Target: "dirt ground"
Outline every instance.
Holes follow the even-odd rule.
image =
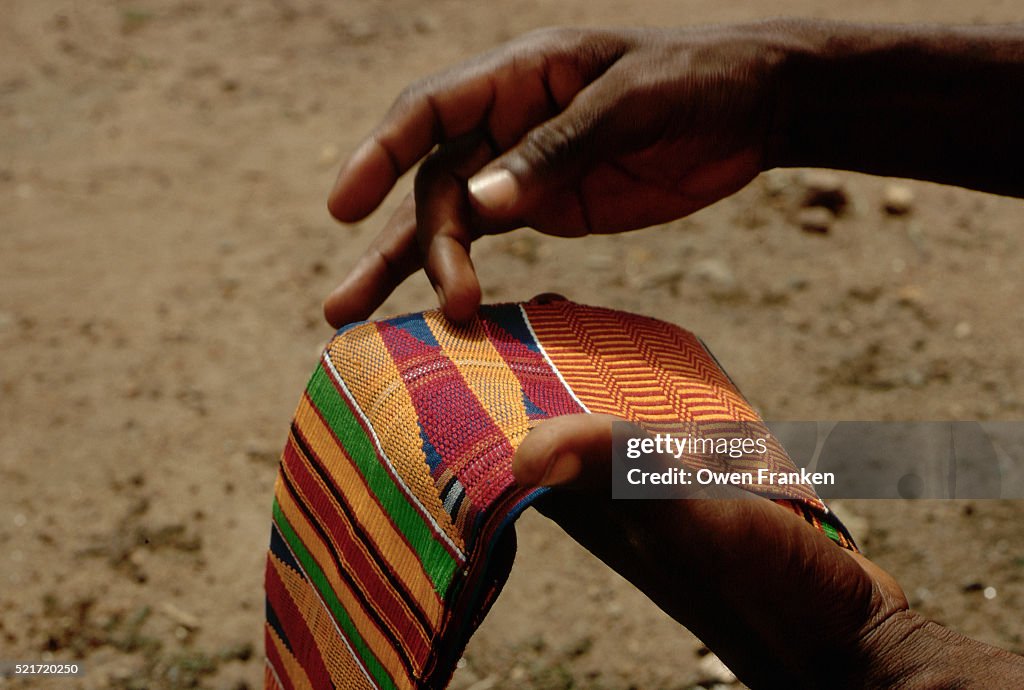
[[[319,304],[373,234],[381,217],[347,229],[329,220],[324,201],[339,162],[408,81],[532,28],[554,24],[680,25],[786,14],[883,21],[990,22],[1020,20],[1020,5],[1009,0],[866,0],[862,2],[671,0],[630,3],[586,0],[482,2],[274,0],[67,2],[7,0],[0,32],[0,494],[0,659],[80,659],[88,672],[72,682],[26,682],[14,687],[255,688],[262,682],[262,571],[275,464],[296,400],[329,332]],[[803,171],[773,171],[733,198],[670,226],[613,238],[556,241],[524,231],[480,242],[474,254],[488,301],[524,299],[539,291],[557,291],[581,301],[657,315],[700,333],[740,386],[768,419],[1021,419],[1024,403],[1019,342],[1024,334],[1021,201],[911,182],[911,213],[893,217],[881,209],[888,180],[842,174],[849,204],[827,233],[805,233],[797,222],[808,179]],[[506,590],[467,651],[453,684],[458,688],[681,688],[730,682],[695,639],[537,514],[519,523],[520,555]],[[920,502],[846,501],[837,506],[870,557],[895,574],[918,609],[959,631],[1024,653],[1024,546],[1018,528],[1024,504],[1010,501]],[[399,290],[380,313],[420,310],[435,303],[421,275]]]

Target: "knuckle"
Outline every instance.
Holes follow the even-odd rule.
[[[416,80],[405,86],[395,99],[393,109],[397,111],[402,111],[411,107],[427,97],[430,92],[433,81],[432,77],[425,77]]]
[[[525,34],[518,40],[522,46],[532,49],[540,49],[544,50],[573,48],[579,46],[587,32],[578,28],[555,26],[536,29]]]
[[[552,166],[560,161],[577,156],[581,153],[581,133],[579,127],[571,122],[552,123],[535,129],[528,133],[523,143],[525,155],[531,164],[543,167]]]

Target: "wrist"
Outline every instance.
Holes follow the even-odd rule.
[[[798,84],[806,81],[804,74],[812,58],[823,51],[823,37],[827,35],[829,24],[798,18],[783,17],[738,24],[718,26],[712,34],[715,49],[725,55],[730,67],[735,68],[733,86],[742,93],[760,100],[753,122],[747,122],[751,130],[743,133],[754,136],[761,151],[761,169],[765,170],[789,164],[790,152],[789,132],[796,124],[795,114],[800,110],[795,97],[803,90]],[[683,44],[687,51],[692,49],[694,38],[689,28],[681,31]]]
[[[811,75],[823,69],[827,47],[827,36],[835,31],[839,25],[786,17],[767,20],[755,24],[755,30],[765,43],[770,44],[776,57],[771,90],[766,94],[770,101],[771,116],[764,146],[762,169],[769,170],[778,167],[794,167],[803,163],[794,162],[797,157],[794,133],[802,124],[800,120],[814,79]]]
[[[941,102],[944,94],[935,92],[934,48],[948,29],[905,25],[872,25],[830,21],[790,19],[779,21],[776,29],[785,47],[785,57],[779,68],[777,98],[770,136],[772,154],[765,167],[822,167],[899,175],[921,157],[919,153],[902,146],[914,138],[908,135],[920,126],[917,119]],[[940,78],[939,88],[948,88],[948,70]]]

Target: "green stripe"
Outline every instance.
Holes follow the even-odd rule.
[[[314,557],[308,552],[284,515],[276,498],[273,505],[274,519],[284,538],[301,564],[306,574],[332,612],[336,621],[346,634],[364,664],[376,681],[383,687],[398,689],[392,679],[365,642],[334,592],[321,568],[317,564]]]
[[[435,534],[433,527],[421,513],[414,507],[388,471],[379,463],[376,447],[361,426],[347,400],[341,396],[322,364],[313,375],[307,387],[307,393],[363,476],[372,492],[416,553],[439,595],[445,596],[458,564]]]
[[[837,529],[829,523],[822,521],[822,527],[825,534],[833,540],[837,542],[841,541],[839,533]]]

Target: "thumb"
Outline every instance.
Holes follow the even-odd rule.
[[[591,414],[572,414],[545,420],[532,430],[516,451],[512,461],[513,476],[521,486],[567,486],[594,491],[610,488],[611,478],[614,422],[625,423],[620,419],[611,415]]]
[[[468,179],[468,192],[477,213],[486,220],[501,224],[521,221],[548,199],[553,191],[576,183],[584,170],[596,155],[606,156],[614,154],[617,143],[621,146],[621,138],[610,135],[612,112],[609,107],[608,84],[601,83],[588,86],[576,96],[566,109],[531,130],[514,146]]]

